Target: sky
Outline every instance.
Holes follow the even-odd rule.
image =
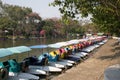
[[[51,18],[58,17],[56,18],[61,18],[61,15],[58,9],[60,8],[57,7],[49,6],[49,3],[53,2],[55,0],[2,0],[3,3],[5,3],[13,5],[19,5],[19,6],[32,8],[33,12],[35,12],[39,14],[40,17],[41,15],[42,19]],[[88,20],[90,21],[91,15],[90,15],[86,18],[81,18],[78,20],[87,21],[85,20],[89,21]]]
[[[33,12],[34,12],[38,13],[41,17],[45,19],[46,18],[51,18],[56,17],[60,18],[61,16],[60,11],[59,13],[58,7],[49,6],[49,3],[53,2],[55,0],[2,0],[3,3],[5,3],[13,5],[19,5],[19,6],[32,8]]]

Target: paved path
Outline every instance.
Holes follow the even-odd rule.
[[[64,73],[57,76],[52,79],[53,80],[104,80],[104,74],[103,76],[104,72],[104,71],[108,66],[118,63],[120,60],[120,55],[119,53],[115,54],[116,51],[112,50],[116,47],[110,46],[116,41],[114,40],[109,40],[109,41],[98,49],[97,52],[94,53],[90,58],[83,62],[77,65],[77,66],[72,68],[68,70]]]

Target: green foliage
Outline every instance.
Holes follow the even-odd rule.
[[[27,14],[31,13],[33,11],[29,8],[28,8],[16,6],[6,4],[5,6],[4,4],[4,9],[7,14],[8,12],[8,15],[12,20],[19,21],[23,20]]]
[[[119,28],[120,22],[120,0],[56,0],[52,3],[50,4],[54,6],[59,6],[60,8],[59,7],[60,12],[64,15],[64,17],[68,18],[69,17],[74,18],[77,16],[75,15],[81,14],[83,18],[84,17],[87,17],[89,13],[90,14],[91,14],[93,18],[92,19],[93,22],[98,25],[99,29],[100,30],[114,34],[113,33],[119,34],[117,33],[120,33],[120,26]]]
[[[48,36],[52,36],[53,35],[53,31],[55,27],[55,25],[54,27],[55,23],[53,19],[48,19],[44,20],[44,22],[43,29],[46,30],[46,35]]]
[[[80,33],[84,33],[85,30],[78,21],[74,20],[73,19],[69,17],[68,19],[66,18],[69,13],[69,16],[74,17],[75,17],[75,13],[79,13],[78,14],[80,13],[76,10],[74,8],[71,4],[69,6],[67,3],[63,3],[66,1],[61,2],[57,0],[56,1],[58,5],[59,3],[59,6],[61,6],[60,4],[63,4],[64,5],[64,9],[60,8],[60,11],[65,14],[62,18],[62,19],[53,18],[51,19],[42,20],[42,19],[37,13],[33,13],[31,8],[29,8],[17,6],[6,4],[2,4],[2,2],[0,2],[0,7],[2,8],[2,12],[1,13],[3,14],[0,14],[0,31],[3,32],[5,31],[3,30],[7,30],[11,33],[6,33],[10,35],[23,36],[29,37],[32,36],[39,36],[39,31],[43,29],[46,30],[46,35],[52,37],[50,36],[54,37],[59,36],[63,37],[70,33],[75,33],[79,34]],[[87,14],[86,12],[86,8],[81,8],[82,12]],[[74,1],[70,0],[66,0],[69,1],[71,2],[69,3],[74,3]],[[72,9],[74,9],[73,11],[75,12],[71,12]],[[76,2],[79,2],[79,0],[76,0]],[[70,9],[67,9],[67,7],[70,7]],[[66,11],[67,10],[69,11]]]
[[[70,17],[67,21],[67,24],[64,20],[60,19],[52,18],[53,19],[48,19],[44,20],[45,24],[44,22],[43,29],[46,30],[47,37],[48,36],[53,36],[54,38],[55,35],[60,36],[66,35],[70,33],[78,33],[76,34],[84,33],[84,29],[82,28],[80,23],[78,21],[70,19]]]
[[[7,17],[3,17],[1,18],[0,19],[0,29],[4,30],[7,29],[12,29],[17,27],[17,23],[16,22],[12,20]]]
[[[12,32],[16,31],[20,31],[22,34],[23,30],[22,29],[24,28],[20,27],[24,25],[23,22],[24,24],[24,20],[26,16],[26,15],[32,12],[32,9],[31,8],[27,8],[23,7],[15,6],[7,4],[2,4],[2,2],[0,2],[0,6],[2,10],[2,14],[0,14],[0,29],[3,30],[8,30],[9,31],[10,29],[10,32],[12,31]],[[11,33],[8,33],[10,34],[11,34]],[[22,23],[19,23],[20,22]]]

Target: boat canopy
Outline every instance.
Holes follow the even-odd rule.
[[[18,47],[13,47],[7,48],[5,49],[9,50],[14,53],[21,53],[26,52],[31,50],[29,47],[25,46],[16,46]]]
[[[47,48],[49,46],[47,45],[33,45],[35,46],[30,46],[30,48],[35,48],[33,49],[41,48],[39,49]]]
[[[66,42],[70,45],[74,44],[78,44],[80,41],[76,39],[72,40]]]
[[[14,53],[9,50],[2,48],[0,50],[0,57],[3,57],[8,56]]]
[[[58,42],[56,43],[47,45],[49,46],[47,47],[54,48],[59,48],[70,45],[66,42]]]

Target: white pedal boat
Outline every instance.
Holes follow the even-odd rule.
[[[79,52],[81,53],[77,53],[81,55],[82,53],[83,56],[87,56],[89,54],[86,52]]]
[[[63,65],[65,67],[63,68],[68,67],[70,67],[74,65],[68,62],[59,60],[60,61],[52,62],[54,61],[50,62],[49,60],[49,65],[52,65],[50,66],[55,65],[53,66],[58,67],[59,65]]]
[[[2,68],[1,72],[0,72],[0,75],[8,75],[9,77],[8,78],[9,78],[9,80],[27,80],[28,79],[29,80],[29,79],[33,79],[33,80],[39,80],[39,77],[38,76],[32,75],[32,74],[40,74],[40,73],[43,73],[40,69],[38,73],[36,73],[37,71],[36,70],[32,70],[32,69],[27,71],[31,71],[32,74],[29,73],[26,73],[26,72],[24,73],[20,71],[20,72],[13,72],[13,71],[8,72],[8,70],[6,68]],[[16,69],[16,68],[11,68],[13,70],[13,69]],[[16,79],[17,76],[19,79]],[[6,66],[5,64],[4,66]],[[45,75],[46,73],[44,73]],[[18,67],[17,68],[18,68]],[[40,71],[41,71],[41,72]],[[15,78],[15,79],[14,78]],[[1,79],[0,79],[1,80]],[[4,79],[3,80],[4,80]]]
[[[19,73],[9,72],[9,77],[12,76],[13,77],[12,80],[16,80],[14,78],[16,77],[21,78],[18,80],[23,80],[21,79],[25,80],[33,80],[31,79],[35,80],[39,80],[39,77],[28,73],[24,73],[20,72]]]
[[[75,64],[75,61],[65,59],[61,59],[60,61],[67,62],[68,63]]]
[[[8,76],[8,79],[6,80],[30,80],[28,79],[22,78],[15,76]]]
[[[109,40],[107,39],[103,40],[103,42],[105,43]]]
[[[97,43],[100,45],[106,44],[103,42],[99,42],[101,43]]]
[[[80,59],[81,57],[77,55],[73,54],[75,55],[67,55],[70,57],[75,57]]]
[[[88,52],[88,53],[92,51],[95,47],[94,46],[90,46],[88,47],[83,49],[82,51]]]
[[[30,69],[25,72],[28,73],[38,75],[47,75],[47,72],[39,69]]]
[[[57,62],[48,62],[49,66],[51,66],[63,69],[64,68],[66,68],[66,65],[55,63]]]
[[[74,65],[68,62],[60,61],[58,61],[56,62],[55,63],[64,65],[70,67],[72,67]]]
[[[80,58],[85,56],[80,52],[78,53],[76,53],[70,56],[74,56]],[[84,52],[83,51],[83,53],[84,53]]]
[[[31,65],[30,64],[29,69],[38,69],[48,72],[62,72],[62,69],[56,67],[48,66],[39,66],[35,65]]]
[[[82,58],[80,57],[84,57],[89,53],[85,52],[79,52],[72,55],[68,55],[71,57],[74,56],[72,57]]]
[[[99,48],[101,46],[97,44],[93,45],[97,48]]]
[[[30,69],[27,65],[27,70],[25,67],[26,63],[24,61],[22,66],[21,66],[26,73],[28,73],[36,75],[48,75],[46,72],[46,71],[38,69]]]
[[[98,46],[93,45],[92,46],[91,45],[89,49],[92,51]]]

